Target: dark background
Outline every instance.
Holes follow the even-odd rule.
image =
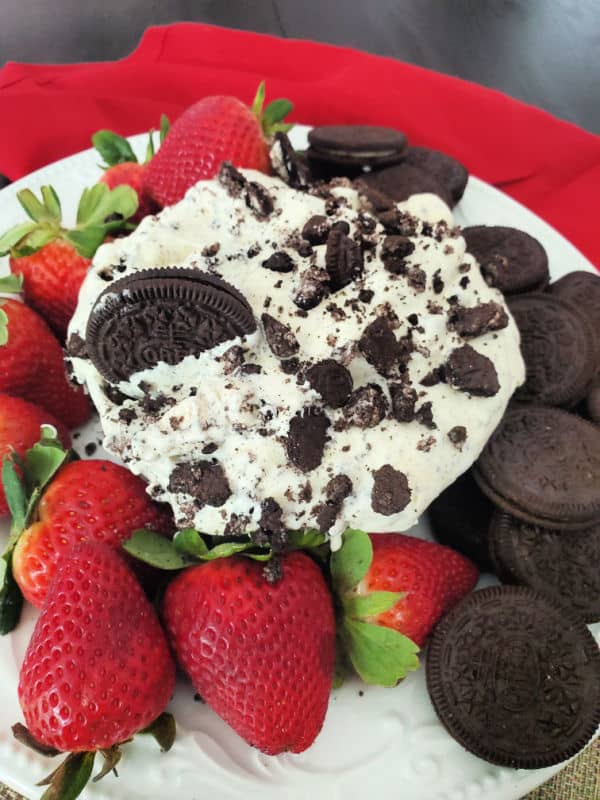
[[[104,0],[0,0],[0,64],[6,61],[61,62],[114,59],[125,55],[133,49],[146,26],[181,20],[193,20],[299,38],[308,38],[351,46],[394,57],[503,90],[513,96],[542,107],[595,133],[600,133],[600,0]]]

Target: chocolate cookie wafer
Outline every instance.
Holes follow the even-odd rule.
[[[473,469],[473,473],[480,487],[496,505],[520,519],[554,529],[582,530],[600,522],[600,427],[562,410],[541,406],[519,404],[509,408],[500,424],[489,440]]]
[[[487,588],[468,595],[436,625],[429,643],[427,658],[427,687],[435,710],[446,729],[465,749],[494,764],[521,769],[535,769],[559,763],[574,755],[591,739],[600,723],[600,650],[591,633],[577,615],[549,597],[525,587],[505,586]]]
[[[410,146],[406,152],[403,163],[416,167],[432,174],[440,184],[446,187],[452,199],[452,206],[459,202],[463,195],[468,181],[469,174],[464,165],[452,157],[438,150],[422,147],[416,147]]]
[[[495,506],[479,488],[470,471],[461,476],[432,502],[428,510],[434,536],[441,543],[455,549],[470,558],[484,571],[491,571],[492,567],[488,552],[487,537],[490,522]]]
[[[549,292],[554,296],[577,307],[580,313],[586,316],[595,333],[596,355],[596,374],[600,375],[600,275],[586,271],[576,271],[569,273],[549,286]]]
[[[464,229],[463,234],[467,245],[467,249],[479,262],[483,276],[488,284],[497,288],[506,294],[512,294],[543,289],[548,285],[549,279],[548,259],[545,250],[537,240],[525,232],[510,227],[500,226],[472,226]]]
[[[552,596],[558,601],[569,607],[587,623],[600,622],[600,524],[586,530],[569,532],[545,529],[522,521],[504,512],[497,511],[492,518],[489,530],[489,550],[496,574],[505,583],[523,585]]]
[[[86,347],[88,355],[101,374],[110,382],[117,383],[142,370],[162,362],[175,365],[189,355],[196,355],[230,339],[252,333],[257,327],[251,308],[241,293],[218,277],[195,269],[163,268],[142,271],[114,282],[99,295],[88,321],[86,333]]]
[[[360,177],[361,187],[374,190],[383,196],[389,197],[396,203],[405,201],[414,194],[429,193],[437,195],[450,207],[455,204],[451,193],[445,184],[440,181],[433,173],[412,164],[401,163],[390,167],[364,174]]]
[[[379,126],[361,125],[329,125],[315,127],[308,133],[309,147],[306,153],[309,165],[322,177],[344,176],[353,177],[362,172],[364,167],[378,168],[398,163],[404,156],[407,146],[406,136],[401,132],[394,129]]]
[[[529,293],[512,297],[509,302],[509,307],[521,334],[521,350],[526,366],[526,382],[516,391],[516,398],[523,402],[536,402],[546,405],[572,407],[584,397],[595,372],[595,353],[594,332],[585,316],[579,313],[578,309],[549,294],[541,293]]]

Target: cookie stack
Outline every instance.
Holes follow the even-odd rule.
[[[484,276],[504,292],[521,334],[521,348],[526,366],[526,379],[475,465],[430,506],[430,516],[436,537],[473,557],[483,569],[493,571],[504,585],[474,592],[440,623],[429,644],[427,677],[430,698],[443,724],[464,747],[492,763],[519,768],[536,768],[558,763],[574,755],[594,735],[600,722],[600,651],[585,623],[600,622],[600,425],[600,347],[596,332],[600,329],[600,277],[588,272],[572,272],[547,288],[548,272],[544,250],[532,237],[512,229],[480,226],[463,231],[469,248],[479,261]]]

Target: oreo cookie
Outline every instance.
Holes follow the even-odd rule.
[[[522,402],[535,402],[546,405],[572,407],[584,397],[595,372],[595,355],[594,332],[585,317],[580,314],[577,309],[551,295],[542,293],[529,293],[510,298],[508,305],[521,334],[521,350],[526,368],[526,382],[516,390],[516,398]]]
[[[593,737],[600,722],[600,650],[591,633],[577,616],[553,599],[525,587],[495,586],[471,593],[449,612],[434,629],[428,648],[426,675],[428,692],[439,719],[451,735],[467,750],[493,764],[520,769],[535,769],[559,763],[576,754]]]
[[[596,332],[600,331],[600,275],[586,271],[575,271],[566,275],[555,282],[549,288],[549,292],[556,297],[575,306],[581,314],[587,318],[592,328]],[[596,335],[596,374],[600,375],[600,338]]]
[[[385,127],[364,125],[330,125],[313,128],[308,134],[309,146],[306,155],[312,170],[325,177],[344,176],[353,177],[363,171],[364,167],[376,168],[398,163],[403,157],[407,148],[407,138],[402,132]]]
[[[526,586],[549,595],[574,611],[587,623],[600,622],[600,524],[586,530],[569,532],[545,529],[522,521],[504,512],[497,511],[492,518],[489,530],[489,548],[495,571],[502,582]]]
[[[230,339],[249,334],[256,330],[256,323],[250,305],[239,291],[216,276],[195,269],[163,268],[140,271],[113,283],[97,298],[88,321],[86,333],[86,350],[92,362],[103,376],[112,383],[128,380],[133,374],[163,362],[174,366],[189,355],[197,355]]]
[[[482,490],[496,505],[520,519],[549,528],[575,530],[590,527],[600,522],[600,427],[562,410],[541,406],[519,404],[508,409],[502,421],[492,435],[473,469],[474,476]]]
[[[522,292],[538,290],[546,288],[549,282],[548,256],[541,244],[529,234],[514,228],[502,226],[473,226],[462,229],[468,250],[478,261],[484,278],[489,285],[498,288],[505,294],[514,294]]]
[[[440,182],[434,174],[411,164],[400,163],[384,169],[362,175],[359,182],[369,189],[375,190],[383,196],[388,197],[395,203],[406,201],[411,195],[423,193],[432,193],[440,197],[449,207],[454,205],[452,195],[446,186]]]
[[[596,381],[591,387],[586,398],[586,410],[589,417],[594,423],[600,423],[600,381]]]
[[[462,475],[433,501],[429,507],[428,512],[434,537],[442,544],[449,546],[473,560],[484,571],[493,571],[488,549],[488,529],[495,507],[485,494],[480,490],[470,471]]]
[[[416,167],[432,174],[441,185],[445,187],[452,199],[452,206],[458,203],[463,196],[469,176],[468,171],[462,163],[450,156],[437,150],[423,147],[409,147],[404,158],[403,163]]]

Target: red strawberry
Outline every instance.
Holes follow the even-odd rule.
[[[41,314],[59,337],[64,340],[68,325],[77,303],[79,289],[89,267],[91,259],[110,231],[123,227],[124,221],[133,215],[137,208],[137,198],[132,190],[124,186],[112,191],[102,184],[84,191],[79,204],[76,228],[68,230],[62,226],[62,213],[59,199],[52,187],[44,186],[41,190],[42,201],[26,188],[16,195],[31,221],[12,228],[0,238],[0,256],[10,254],[10,272],[23,276],[26,302]]]
[[[70,435],[68,429],[52,415],[39,407],[22,399],[4,394],[0,394],[0,463],[7,454],[13,451],[22,458],[25,454],[40,438],[40,429],[42,425],[52,425],[57,429],[59,437],[65,447],[70,447]],[[6,515],[9,509],[6,500],[3,487],[0,485],[0,515]]]
[[[40,405],[71,428],[77,427],[89,419],[91,412],[90,402],[81,389],[74,388],[67,381],[62,349],[58,341],[41,318],[24,304],[15,299],[0,300],[0,391],[17,396]]]
[[[101,542],[116,548],[137,529],[148,528],[164,533],[172,533],[173,523],[170,515],[154,503],[146,492],[146,483],[123,467],[105,460],[88,460],[69,463],[63,467],[42,495],[33,523],[23,531],[15,546],[12,559],[13,575],[25,598],[38,608],[43,605],[50,583],[60,561],[75,545],[85,541]]]
[[[48,593],[47,601],[38,619],[21,668],[18,690],[20,703],[29,731],[15,725],[15,734],[20,738],[30,737],[47,750],[70,751],[71,768],[91,774],[95,751],[102,750],[109,767],[119,761],[117,747],[158,719],[170,699],[174,688],[175,668],[165,637],[153,608],[121,555],[112,548],[96,543],[87,543],[76,548],[62,560]],[[78,790],[67,797],[76,797],[84,786],[78,785]],[[55,783],[55,797],[61,796]],[[55,776],[55,782],[65,776]]]
[[[177,119],[160,149],[147,166],[144,177],[144,186],[149,195],[162,207],[172,204],[180,200],[188,189],[200,180],[212,178],[217,174],[223,161],[229,161],[238,167],[255,169],[266,173],[270,171],[267,137],[277,131],[288,130],[291,126],[281,122],[293,106],[288,100],[275,100],[264,109],[264,81],[260,86],[251,109],[236,98],[228,96],[213,96],[204,98],[190,107]]]
[[[378,591],[401,592],[406,595],[389,610],[377,616],[372,620],[378,624],[396,629],[420,646],[424,644],[433,627],[440,617],[474,588],[478,578],[478,570],[469,560],[451,548],[406,535],[394,533],[370,534],[373,551],[372,563],[357,593],[366,594]]]
[[[140,163],[128,140],[120,135],[108,130],[100,130],[92,138],[92,143],[104,160],[103,167],[105,171],[100,181],[105,183],[111,190],[121,185],[126,185],[130,187],[136,192],[138,199],[138,210],[132,218],[132,222],[138,222],[146,216],[156,213],[158,207],[144,189],[143,182],[145,166],[155,154],[153,137],[154,131],[150,131],[145,161]],[[161,118],[159,138],[161,145],[170,127],[168,119],[164,114]]]
[[[250,744],[271,755],[285,751],[302,752],[312,744],[323,724],[333,677],[335,627],[331,596],[320,570],[307,555],[295,552],[282,557],[283,578],[273,585],[266,582],[260,564],[241,556],[219,559],[184,571],[170,585],[164,597],[163,616],[176,656],[190,677],[195,688],[209,705]]]
[[[331,556],[331,566],[333,581],[343,609],[341,633],[347,655],[360,676],[368,683],[394,685],[410,671],[418,667],[417,653],[439,618],[475,586],[479,573],[472,563],[450,548],[398,533],[368,535],[359,530],[346,531],[342,548]]]

